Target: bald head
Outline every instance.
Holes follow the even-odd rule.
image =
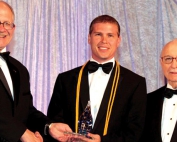
[[[0,1],[0,7],[8,7],[11,12],[13,16],[13,22],[15,19],[15,15],[12,7],[7,3],[1,0]]]
[[[174,39],[166,44],[163,48],[161,52],[161,57],[169,55],[170,56],[176,57],[177,55],[177,38],[175,39]]]

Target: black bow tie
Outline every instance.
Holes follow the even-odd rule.
[[[164,93],[164,97],[168,98],[168,99],[172,97],[174,95],[172,94],[177,94],[177,90],[173,90],[168,88],[166,88]]]
[[[8,50],[8,52],[4,52],[0,53],[0,55],[4,60],[8,60],[7,59],[10,53]]]
[[[109,73],[111,70],[113,66],[113,64],[114,63],[110,62],[103,64],[99,64],[95,62],[91,61],[89,61],[88,64],[88,69],[89,73],[92,73],[98,70],[99,67],[102,67],[102,69],[106,74],[110,74]]]

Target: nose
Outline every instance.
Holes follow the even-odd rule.
[[[0,23],[0,27],[4,27],[2,23]]]
[[[0,26],[4,27],[4,23],[0,22]]]
[[[4,31],[5,30],[4,27],[3,23],[0,22],[0,31]]]
[[[107,37],[106,36],[102,36],[102,41],[103,43],[107,43]]]
[[[173,68],[177,68],[177,58],[174,58],[171,64],[172,69]]]

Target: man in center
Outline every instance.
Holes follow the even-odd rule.
[[[137,142],[141,136],[144,124],[146,105],[146,87],[145,78],[138,75],[120,65],[118,61],[116,61],[114,57],[121,41],[119,24],[116,19],[108,15],[102,15],[97,17],[91,22],[88,37],[88,43],[90,44],[92,55],[89,61],[84,64],[84,65],[58,75],[48,110],[48,117],[57,121],[63,122],[69,125],[73,131],[78,132],[78,121],[89,101],[90,101],[92,120],[93,118],[93,123],[91,131],[88,135],[94,138],[93,140],[88,139],[88,141],[115,142]]]

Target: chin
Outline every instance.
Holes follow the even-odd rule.
[[[167,81],[171,84],[172,83],[173,84],[177,84],[177,79],[172,79]]]
[[[174,82],[177,82],[177,75],[169,75],[167,78],[167,80]]]

